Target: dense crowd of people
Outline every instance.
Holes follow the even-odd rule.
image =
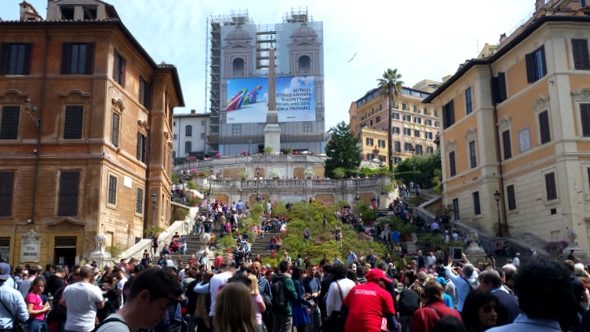
[[[238,231],[249,210],[248,204],[240,201],[236,203],[208,202],[197,217],[193,233],[200,234],[216,231],[220,236],[234,236],[236,250],[226,257],[218,256],[210,262],[206,253],[191,258],[188,262],[173,262],[169,255],[175,251],[184,253],[186,241],[176,233],[170,243],[160,244],[156,242],[153,254],[160,253],[160,259],[152,259],[147,249],[142,259],[121,260],[117,265],[100,268],[94,263],[71,267],[47,265],[44,270],[38,265],[13,266],[0,262],[0,332],[11,331],[20,321],[30,332],[95,331],[216,331],[220,332],[265,331],[289,332],[376,331],[430,332],[449,331],[590,331],[589,295],[590,277],[588,267],[580,263],[572,251],[565,261],[526,257],[514,256],[514,260],[497,267],[494,260],[471,262],[465,254],[460,257],[448,257],[445,253],[428,250],[402,254],[396,262],[387,254],[382,257],[374,252],[360,253],[348,247],[346,257],[323,257],[317,265],[312,258],[294,253],[295,260],[286,252],[277,266],[266,265],[261,257],[250,255],[249,240]],[[398,247],[400,234],[393,228],[363,224],[348,205],[335,215],[343,222],[361,226],[356,230],[370,237],[381,237],[392,249]],[[287,231],[288,220],[273,215],[271,202],[264,202],[264,215],[252,231],[255,235],[270,231]],[[401,200],[394,203],[390,211],[408,222],[413,218],[410,208]],[[429,229],[459,241],[462,237],[457,232],[444,233],[442,228],[434,230],[430,224]],[[282,246],[280,235],[269,243],[268,251],[276,251]],[[302,235],[305,241],[313,237],[307,227]],[[342,240],[343,232],[335,230],[335,240]]]

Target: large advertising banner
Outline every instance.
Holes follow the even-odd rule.
[[[227,81],[227,89],[228,101],[225,109],[227,113],[227,124],[248,123],[265,123],[268,110],[268,79],[265,77],[256,77],[254,78],[247,78],[231,79]],[[276,89],[276,108],[279,122],[311,121],[315,121],[316,100],[315,79],[313,76],[300,76],[294,77],[290,76],[288,77],[278,77],[275,79]]]

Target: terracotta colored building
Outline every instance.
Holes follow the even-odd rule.
[[[538,238],[543,241],[567,241],[572,248],[590,249],[590,58],[589,54],[590,30],[590,7],[581,7],[580,1],[537,1],[537,10],[533,16],[509,36],[503,35],[498,46],[491,53],[467,62],[437,90],[425,100],[441,111],[442,131],[440,138],[441,155],[443,162],[444,204],[452,209],[455,219],[485,230],[493,234]]]
[[[82,0],[48,1],[47,20],[43,20],[27,2],[21,3],[21,21],[0,21],[0,255],[12,263],[36,262],[41,263],[73,264],[89,255],[96,247],[95,235],[102,234],[106,237],[106,245],[126,249],[144,236],[144,229],[155,226],[167,227],[170,219],[172,136],[172,114],[175,106],[185,106],[175,66],[156,63],[134,38],[121,21],[114,7],[102,1]]]

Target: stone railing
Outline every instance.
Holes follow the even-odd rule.
[[[235,188],[245,190],[252,190],[258,188],[299,188],[304,187],[310,189],[331,189],[335,190],[350,189],[354,189],[373,188],[382,184],[384,180],[380,177],[369,177],[371,178],[347,179],[338,180],[336,179],[267,179],[255,180],[217,180],[205,179],[204,186],[208,186],[210,184],[212,189]]]
[[[224,157],[219,159],[201,160],[181,163],[177,163],[173,168],[177,171],[187,169],[196,168],[200,170],[205,169],[232,167],[243,164],[258,163],[285,163],[290,162],[313,163],[323,163],[327,157],[315,155],[290,155],[256,154],[254,155],[228,157]]]
[[[194,218],[198,211],[198,207],[186,207],[190,210],[184,220],[179,220],[175,221],[163,232],[159,235],[158,239],[159,249],[163,245],[170,243],[172,236],[177,232],[183,235],[190,233],[194,224]],[[117,262],[121,259],[128,259],[132,258],[141,259],[145,250],[151,253],[151,246],[152,242],[151,239],[143,239],[123,252],[116,258],[115,262]],[[173,202],[172,204],[181,205]]]

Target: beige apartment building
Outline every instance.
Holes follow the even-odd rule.
[[[590,7],[581,8],[579,1],[538,1],[535,15],[508,37],[503,35],[499,45],[488,54],[464,63],[457,72],[425,100],[431,108],[441,110],[442,131],[440,137],[441,156],[443,160],[444,204],[452,209],[455,219],[495,234],[521,237],[528,233],[547,241],[568,241],[572,247],[578,246],[587,251],[590,247],[590,58],[588,45],[590,41]]]
[[[394,165],[403,159],[413,155],[432,154],[436,149],[435,140],[440,129],[438,112],[430,106],[421,103],[430,93],[412,88],[402,87],[401,99],[394,101],[392,116],[392,149]],[[361,147],[362,160],[378,160],[386,162],[388,150],[387,136],[388,124],[388,97],[381,93],[379,89],[375,88],[366,93],[363,97],[351,103],[349,114],[350,126],[354,133],[358,136]]]
[[[171,190],[172,124],[173,108],[184,104],[178,75],[175,66],[155,63],[122,23],[114,7],[102,1],[84,0],[49,0],[46,21],[27,2],[21,2],[21,21],[0,21],[0,258],[13,263],[50,263],[71,265],[89,257],[89,253],[96,249],[96,236],[101,233],[106,239],[106,245],[126,249],[144,236],[144,230],[154,226],[167,227],[169,223]]]

